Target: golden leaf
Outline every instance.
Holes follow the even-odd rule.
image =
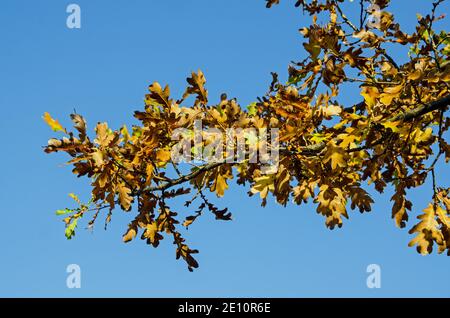
[[[330,105],[326,107],[322,107],[321,110],[324,116],[324,117],[329,118],[329,117],[338,115],[342,112],[342,108],[340,106],[336,105]]]
[[[406,193],[403,185],[399,184],[396,188],[396,191],[392,197],[391,196],[391,201],[395,201],[392,210],[392,218],[394,218],[396,226],[400,228],[405,227],[408,220],[408,215],[407,210],[411,211],[412,203],[406,199]]]
[[[197,96],[197,101],[196,103],[200,102],[207,103],[208,101],[208,93],[204,86],[206,82],[206,80],[202,71],[198,69],[198,73],[192,72],[191,77],[187,78],[187,81],[190,85],[186,90],[184,94],[183,95],[183,99],[187,98],[188,96],[192,94],[196,94]]]
[[[52,130],[56,132],[59,131],[66,132],[66,131],[58,121],[52,118],[50,114],[47,112],[45,112],[43,116],[44,121],[49,125]]]
[[[336,145],[334,141],[330,141],[327,146],[327,150],[324,156],[324,161],[322,162],[326,163],[331,162],[331,167],[334,171],[338,167],[342,168],[347,166],[346,155],[345,150],[342,148]]]
[[[411,246],[417,245],[417,251],[423,255],[428,254],[432,252],[432,248],[434,243],[440,245],[444,244],[444,239],[442,233],[439,229],[439,224],[436,219],[436,210],[434,205],[430,203],[427,208],[422,211],[425,213],[417,217],[421,221],[413,227],[409,232],[411,234],[416,233],[416,237],[411,240],[408,245]]]
[[[130,241],[136,237],[137,233],[135,229],[132,228],[131,227],[123,237],[123,240],[125,243]]]
[[[158,82],[155,82],[149,86],[150,95],[149,93],[145,97],[145,102],[147,106],[162,106],[166,109],[170,109],[171,105],[171,102],[169,98],[170,94],[170,91],[169,86],[166,85],[164,89],[161,86]]]
[[[399,130],[398,126],[399,126],[401,122],[399,121],[391,122],[393,121],[387,121],[389,122],[385,122],[381,124],[386,128],[391,129],[394,133],[399,132]]]
[[[168,162],[171,158],[171,152],[168,150],[163,149],[159,149],[156,153],[156,158],[158,162],[158,166],[162,166]]]
[[[79,204],[81,204],[81,202],[77,195],[76,195],[73,193],[69,193],[69,197],[70,197],[76,202]]]
[[[157,222],[152,222],[148,224],[147,224],[145,228],[145,230],[142,236],[142,237],[147,239],[149,243],[156,247],[159,243],[159,241],[162,237],[158,232],[158,227]]]
[[[391,104],[393,99],[399,97],[404,87],[402,83],[401,85],[399,85],[387,87],[383,90],[383,92],[380,96],[380,100],[383,104],[388,106],[389,105]]]
[[[125,211],[129,211],[131,207],[131,204],[133,200],[133,197],[129,194],[131,194],[131,190],[123,184],[121,183],[117,185],[117,188],[119,196],[119,201],[121,206]]]
[[[267,196],[269,191],[273,191],[275,187],[274,186],[274,176],[272,175],[266,175],[259,177],[255,178],[255,183],[251,189],[250,192],[253,194],[259,193],[261,198],[261,199],[265,199]]]
[[[112,142],[114,138],[114,134],[111,133],[108,127],[108,123],[98,123],[96,127],[96,130],[97,136],[94,142],[103,147],[107,147]]]
[[[101,167],[104,163],[104,159],[103,153],[100,149],[96,149],[95,152],[93,152],[91,156],[94,161],[96,166],[99,167]]]
[[[341,134],[340,136],[342,139],[341,143],[338,145],[341,147],[345,149],[351,148],[349,147],[354,144],[356,140],[356,136],[349,134]]]
[[[211,190],[212,191],[216,192],[217,196],[219,197],[223,197],[226,189],[228,189],[227,179],[222,176],[221,174],[217,174],[217,176],[212,185]]]
[[[376,103],[376,101],[379,96],[379,92],[377,88],[375,87],[367,86],[363,86],[362,89],[361,94],[364,98],[366,105],[370,108],[372,108]]]

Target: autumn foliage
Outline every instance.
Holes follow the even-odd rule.
[[[311,24],[300,29],[307,58],[289,65],[287,83],[282,83],[274,73],[267,93],[246,107],[241,107],[236,100],[223,95],[219,104],[209,104],[205,76],[200,70],[189,77],[185,93],[177,99],[171,96],[169,88],[156,82],[149,86],[149,92],[145,97],[145,109],[134,113],[139,125],[112,130],[107,123],[96,124],[94,137],[89,138],[85,119],[79,114],[70,115],[76,131],[68,131],[46,113],[43,117],[53,130],[66,135],[60,139],[50,139],[44,152],[64,152],[70,155],[74,175],[92,178],[92,198],[84,204],[73,194],[77,207],[58,211],[64,218],[67,238],[71,238],[81,217],[91,218],[88,225],[93,227],[101,211],[106,211],[106,223],[115,210],[134,211],[135,216],[122,238],[126,243],[138,236],[156,248],[162,238],[170,236],[176,247],[176,257],[186,261],[190,270],[199,266],[193,256],[198,251],[189,247],[180,231],[191,226],[203,213],[210,212],[219,220],[231,220],[231,213],[225,208],[218,208],[206,194],[211,192],[222,198],[232,182],[250,187],[249,195],[260,195],[263,207],[270,196],[280,204],[315,202],[318,214],[324,217],[326,226],[331,229],[342,226],[351,209],[364,213],[370,211],[374,202],[366,189],[372,187],[381,194],[388,186],[393,188],[392,217],[397,227],[404,228],[415,215],[419,220],[410,225],[411,243],[422,254],[430,253],[433,247],[450,255],[450,189],[439,186],[435,173],[436,163],[450,161],[450,147],[445,138],[450,122],[446,114],[449,103],[450,64],[448,59],[450,52],[449,33],[434,29],[435,22],[445,17],[437,15],[441,1],[430,3],[430,12],[424,16],[410,17],[418,20],[413,34],[404,32],[389,9],[389,0],[360,1],[361,15],[353,22],[343,12],[343,0],[299,1],[294,4],[299,13],[312,16]],[[177,142],[171,139],[174,131],[180,128],[191,129],[195,120],[201,120],[204,127],[221,129],[232,128],[277,128],[279,132],[279,164],[276,173],[262,174],[261,163],[220,161],[197,164],[177,163],[172,160],[171,151]],[[427,179],[431,180],[433,194],[428,205],[413,213],[407,190],[423,185]],[[353,84],[354,105],[345,105],[341,102],[344,88]],[[179,214],[171,209],[171,202],[181,198],[185,201],[186,210]],[[388,52],[406,49],[405,63],[396,62]],[[200,146],[204,147],[213,141],[205,137]],[[280,0],[266,0],[268,8]],[[218,200],[224,206],[226,201]]]

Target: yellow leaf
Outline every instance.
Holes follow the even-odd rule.
[[[314,133],[311,138],[311,141],[315,142],[316,144],[318,143],[322,143],[324,141],[329,139],[331,135],[331,134],[318,133]]]
[[[218,174],[215,180],[211,189],[213,191],[215,191],[218,197],[222,197],[223,196],[226,189],[228,189],[228,185],[225,178],[220,174]]]
[[[156,159],[160,162],[164,164],[165,163],[169,161],[171,157],[171,152],[169,150],[165,150],[161,149],[157,151],[156,155]]]
[[[445,227],[450,228],[450,218],[447,213],[441,206],[437,206],[436,213],[440,221]]]
[[[136,234],[136,230],[131,228],[131,230],[130,228],[124,236],[123,235],[123,240],[125,243],[130,241],[135,238],[137,233]]]
[[[338,115],[342,112],[342,108],[340,106],[334,105],[329,105],[329,106],[321,108],[323,115],[328,118],[329,117]]]
[[[382,123],[382,124],[385,128],[389,128],[390,129],[394,132],[396,133],[399,132],[399,128],[398,127],[400,123],[400,121],[394,121],[396,122],[389,121],[387,122]]]
[[[447,66],[441,75],[441,80],[445,82],[449,82],[450,80],[450,66]]]
[[[416,80],[421,79],[423,77],[423,73],[422,70],[415,70],[415,71],[411,73],[408,75],[408,79],[413,80],[413,81]]]
[[[128,130],[126,126],[127,125],[123,125],[123,126],[120,131],[123,137],[123,141],[126,143],[130,139],[130,135]]]
[[[331,162],[331,167],[334,171],[337,167],[346,167],[347,165],[346,158],[346,154],[344,149],[335,145],[334,141],[331,141],[327,146],[327,150],[324,157],[324,163]]]
[[[101,146],[106,147],[112,142],[114,138],[114,134],[110,133],[110,129],[108,127],[107,123],[98,123],[95,129],[97,134],[96,138],[94,142]]]
[[[396,191],[392,197],[391,196],[391,201],[395,201],[392,210],[392,217],[395,221],[396,226],[400,228],[404,228],[409,217],[407,210],[411,212],[412,204],[410,201],[406,199],[406,193],[404,187],[400,186],[396,187]]]
[[[396,68],[390,63],[387,62],[383,62],[381,68],[382,72],[387,75],[395,76],[398,72]]]
[[[362,89],[361,94],[364,98],[367,106],[370,108],[374,106],[376,104],[376,100],[379,96],[379,92],[377,88],[376,87],[364,86]]]
[[[169,87],[167,86],[163,89],[159,83],[155,82],[149,86],[150,95],[149,93],[145,97],[145,102],[147,106],[153,106],[155,107],[160,105],[164,107],[165,108],[170,109],[171,105],[171,100],[169,99],[170,91]]]
[[[436,210],[433,204],[430,203],[427,208],[422,211],[425,213],[417,217],[420,221],[409,232],[410,234],[417,233],[416,237],[410,241],[408,245],[411,246],[417,245],[417,251],[423,255],[431,253],[433,245],[435,242],[440,248],[441,251],[443,246],[445,246],[445,242],[442,233],[439,229],[439,224],[436,219]]]
[[[265,199],[267,196],[269,191],[273,191],[274,189],[274,180],[273,175],[267,175],[255,178],[255,183],[253,187],[251,188],[250,192],[254,194],[259,193],[260,193],[260,195],[261,199]]]
[[[186,90],[182,98],[184,99],[188,97],[188,96],[192,94],[196,94],[197,95],[197,99],[196,103],[201,102],[205,103],[205,105],[208,101],[208,92],[205,88],[204,86],[206,82],[205,76],[201,70],[198,70],[198,73],[192,72],[192,76],[187,78],[187,81],[190,85]]]
[[[303,45],[306,50],[310,53],[312,59],[314,60],[318,59],[317,58],[321,52],[321,48],[318,42],[317,41],[310,38],[310,42],[308,43],[304,43]]]
[[[92,158],[94,161],[96,166],[99,167],[103,165],[104,161],[103,157],[103,153],[100,149],[96,149],[96,151],[91,154]]]
[[[336,226],[341,227],[343,223],[342,220],[342,216],[348,219],[348,215],[346,209],[346,199],[342,192],[339,188],[331,188],[327,185],[322,185],[319,192],[314,201],[319,204],[317,208],[317,212],[325,216],[326,216],[326,226],[332,229]]]
[[[399,97],[403,89],[403,84],[400,85],[388,87],[383,90],[383,94],[380,95],[380,100],[383,104],[388,106],[389,105],[391,104],[393,99]]]
[[[330,20],[332,24],[335,24],[337,20],[337,14],[335,12],[331,12],[330,16]]]
[[[353,37],[360,39],[361,39],[361,41],[368,43],[375,43],[378,39],[378,38],[373,32],[364,30],[360,30],[359,32],[355,32],[353,35]]]
[[[403,85],[395,85],[397,86],[392,86],[386,87],[383,91],[383,93],[390,94],[398,94],[402,91],[403,87]]]
[[[302,202],[306,203],[308,199],[314,196],[314,190],[316,186],[316,182],[309,182],[303,181],[302,183],[297,186],[293,188],[294,200],[298,205]]]
[[[70,197],[74,200],[79,204],[80,204],[80,200],[79,200],[78,196],[73,193],[70,193],[69,196]]]
[[[157,240],[158,227],[156,222],[152,222],[152,223],[146,225],[146,229],[143,235],[143,237],[149,239],[152,244],[154,244]]]
[[[187,218],[183,223],[183,226],[187,228],[195,221],[196,217],[189,217],[191,218]]]
[[[339,145],[341,148],[348,149],[348,148],[351,144],[355,142],[356,138],[356,136],[351,134],[343,133],[344,134],[339,134],[338,137],[341,141],[342,140],[340,144]]]
[[[43,117],[44,121],[48,124],[53,131],[59,131],[66,132],[66,131],[58,121],[52,118],[50,114],[47,112],[45,112]]]
[[[146,186],[148,186],[151,182],[152,179],[154,175],[154,166],[151,164],[147,164],[146,169]]]
[[[430,126],[423,131],[421,129],[417,129],[414,133],[415,136],[414,141],[417,143],[427,142],[432,136],[433,130]]]
[[[123,184],[118,184],[118,188],[119,200],[121,206],[125,211],[129,211],[131,207],[131,205],[133,198],[130,194],[131,194],[131,190],[128,188]]]

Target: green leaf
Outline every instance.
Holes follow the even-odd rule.
[[[286,85],[295,85],[299,83],[304,77],[304,75],[295,75],[297,76],[293,76],[289,77],[288,81],[287,81]]]
[[[65,233],[66,238],[70,240],[75,234],[75,229],[77,226],[78,219],[74,219],[66,228]]]
[[[218,111],[221,117],[222,116],[224,115],[224,112],[221,106],[222,105],[217,105],[216,108],[217,112]]]
[[[318,133],[314,133],[312,136],[311,140],[315,142],[316,143],[320,143],[325,141],[328,140],[329,136],[329,134]]]
[[[429,31],[426,29],[425,29],[422,34],[423,35],[421,35],[424,40],[427,41],[430,37]]]
[[[257,106],[256,102],[254,102],[252,103],[247,106],[247,108],[249,116],[255,116],[257,113]]]
[[[56,215],[63,215],[68,214],[73,212],[73,210],[67,208],[63,210],[58,210],[56,211]]]

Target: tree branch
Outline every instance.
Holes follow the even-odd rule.
[[[430,103],[422,105],[414,109],[409,111],[402,114],[400,114],[391,119],[391,121],[396,121],[401,120],[406,121],[410,121],[423,115],[430,112],[440,109],[444,109],[450,105],[450,95]]]
[[[178,185],[191,180],[195,178],[202,173],[213,169],[225,163],[226,163],[225,159],[224,161],[216,162],[208,164],[191,173],[175,179],[168,181],[167,182],[157,186],[150,187],[140,190],[133,194],[135,195],[139,195],[145,192],[163,191],[176,185]]]
[[[197,170],[173,180],[167,181],[159,185],[142,189],[133,193],[133,196],[139,195],[145,192],[163,191],[175,186],[191,180],[195,178],[202,173],[218,167],[227,162],[225,158],[223,161],[211,163],[201,167]],[[401,120],[406,121],[410,121],[427,113],[440,109],[444,109],[450,105],[450,94],[448,96],[428,104],[423,105],[399,115],[393,117],[388,121],[396,121]],[[327,146],[323,142],[318,144],[307,146],[300,148],[300,152],[297,154],[306,155],[316,155]],[[349,149],[350,153],[352,151],[362,150],[361,147],[354,149]],[[348,109],[353,110],[354,107],[359,107],[358,104]],[[288,152],[292,154],[289,150]]]
[[[444,109],[450,105],[450,95],[445,97],[428,104],[425,104],[401,114],[397,115],[392,118],[387,120],[392,122],[401,120],[407,122],[419,117],[427,113],[440,109]],[[301,154],[305,155],[313,153],[314,154],[320,151],[325,148],[326,144],[322,142],[314,145],[301,148]],[[365,105],[364,101],[351,107],[345,108],[344,107],[344,111],[352,112],[355,109],[361,109]],[[352,149],[348,150],[352,152]]]

